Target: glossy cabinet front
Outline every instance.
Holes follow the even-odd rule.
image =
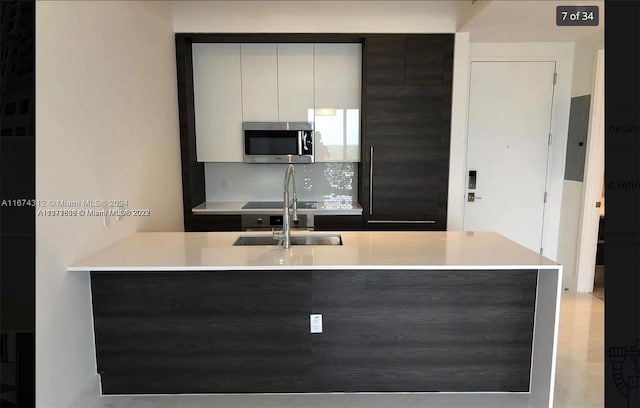
[[[201,162],[243,162],[241,122],[314,122],[316,131],[316,162],[356,162],[360,160],[360,115],[362,56],[361,44],[289,43],[252,43],[232,44],[209,43],[193,45],[194,94],[197,150],[197,159]]]
[[[308,115],[309,110],[314,108],[314,44],[304,43],[293,44],[279,43],[277,47],[278,91],[278,121],[285,122],[310,122]]]
[[[277,44],[241,44],[241,67],[242,89],[242,121],[259,122],[278,122],[278,77]]]
[[[360,162],[360,125],[362,62],[362,44],[315,44],[314,56],[315,84],[315,111],[313,116],[316,132],[316,162]]]
[[[228,44],[217,43],[213,44],[192,44],[193,66],[193,82],[197,162],[237,162],[242,161],[242,145],[241,138],[242,113],[243,109],[241,89],[241,63],[240,44]]]

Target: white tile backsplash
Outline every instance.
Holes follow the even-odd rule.
[[[224,163],[210,162],[205,164],[205,174],[206,196],[207,201],[282,201],[284,176],[287,165],[282,164]],[[357,201],[357,163],[336,162],[331,163],[295,164],[296,188],[299,200],[309,200],[329,202],[346,202]]]

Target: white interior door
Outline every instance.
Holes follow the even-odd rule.
[[[467,180],[464,219],[464,230],[469,231],[495,231],[537,252],[541,249],[544,214],[544,204],[554,83],[555,62],[539,61],[473,61],[471,65],[467,155]],[[469,185],[469,171],[476,171],[475,189]],[[471,202],[469,192],[476,197]]]

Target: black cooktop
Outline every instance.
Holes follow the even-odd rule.
[[[246,209],[283,209],[283,201],[249,201],[241,208]],[[308,209],[317,209],[317,201],[297,201],[297,207],[301,209],[303,208]]]

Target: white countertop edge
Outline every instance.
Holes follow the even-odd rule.
[[[306,265],[288,265],[268,266],[239,265],[235,266],[162,266],[92,267],[90,268],[69,266],[66,271],[73,272],[79,271],[114,272],[122,271],[129,272],[170,272],[193,271],[209,272],[220,271],[278,271],[301,270],[413,270],[529,270],[535,269],[540,270],[562,270],[562,265],[316,265],[312,266]]]

